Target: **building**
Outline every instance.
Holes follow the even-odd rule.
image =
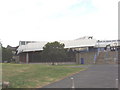
[[[111,47],[113,47],[114,45],[114,47],[118,45],[117,40],[105,41],[99,41],[95,39],[91,36],[84,36],[86,37],[82,37],[74,40],[69,40],[59,41],[60,43],[64,43],[65,45],[65,49],[69,50],[68,51],[72,50],[74,53],[74,57],[71,58],[73,59],[64,60],[60,60],[57,62],[63,62],[61,63],[67,62],[71,62],[79,64],[82,63],[90,64],[94,62],[95,56],[97,52],[98,54],[98,50],[99,51],[105,50],[108,45]],[[37,42],[39,41],[20,41],[19,43],[19,47],[17,49],[17,53],[19,57],[19,61],[25,63],[42,62],[47,62],[49,61],[42,60],[40,56],[39,55],[41,51],[42,53],[43,47],[44,45],[48,43],[45,41]],[[84,63],[83,61],[84,59]]]

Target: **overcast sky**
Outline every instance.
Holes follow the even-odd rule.
[[[97,39],[102,40],[106,39],[108,40],[113,39],[117,39],[118,37],[118,1],[120,0],[0,0],[0,41],[2,41],[3,46],[9,45],[13,46],[17,46],[18,45],[20,40],[37,41],[53,41],[58,40],[56,41],[63,40],[71,40],[76,39],[83,36],[92,36]]]

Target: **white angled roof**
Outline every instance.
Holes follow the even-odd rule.
[[[36,51],[38,51],[43,50],[43,46],[48,43],[46,42],[38,42],[36,43],[29,43],[25,45],[20,45],[17,50],[19,52],[17,53],[23,52]]]
[[[65,48],[69,48],[82,47],[95,46],[96,42],[96,40],[94,39],[80,39],[78,40],[72,40],[64,41],[60,41],[60,42],[65,44]]]
[[[96,39],[77,39],[75,40],[69,40],[59,41],[60,43],[64,43],[65,44],[65,48],[71,48],[82,47],[95,46],[96,42],[97,42]],[[43,50],[43,46],[48,43],[46,42],[37,42],[33,43],[29,43],[25,45],[20,45],[17,50],[18,50],[18,53],[23,52],[37,51]]]

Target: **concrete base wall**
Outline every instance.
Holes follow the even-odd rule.
[[[81,58],[85,59],[84,60],[84,64],[93,64],[94,62],[94,57],[96,52],[85,52],[81,53],[77,53],[76,56],[76,62],[77,64],[81,64]]]

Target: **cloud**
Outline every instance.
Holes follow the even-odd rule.
[[[55,19],[53,18],[57,19],[56,18],[68,17],[72,17],[70,18],[83,15],[96,12],[96,8],[92,5],[92,1],[90,0],[79,0],[69,5],[65,8],[59,11],[59,10],[54,13],[49,17]]]
[[[0,3],[0,28],[1,32],[0,35],[1,39],[5,45],[9,44],[14,46],[17,45],[19,40],[36,40],[40,41],[59,40],[73,39],[78,38],[85,35],[93,35],[95,38],[100,39],[113,39],[117,37],[118,26],[117,28],[118,13],[117,8],[118,10],[117,4],[118,4],[117,0],[1,0]]]

